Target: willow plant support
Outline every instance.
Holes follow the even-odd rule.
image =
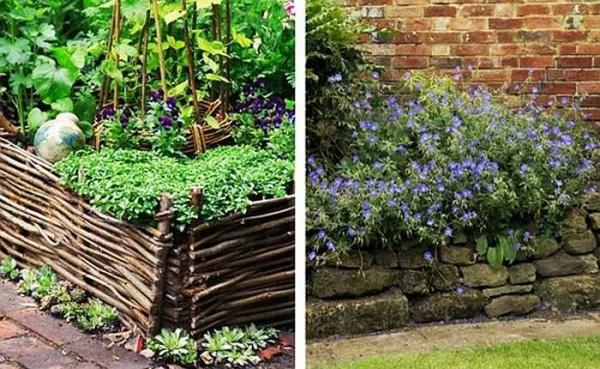
[[[63,187],[51,164],[5,139],[0,138],[0,259],[10,255],[22,267],[41,267],[47,264],[63,279],[84,290],[90,295],[116,308],[122,321],[127,327],[148,335],[154,334],[162,327],[180,327],[188,330],[197,338],[210,329],[223,325],[243,325],[253,322],[258,324],[281,325],[292,323],[294,315],[294,196],[252,201],[244,213],[236,213],[208,223],[198,220],[183,230],[172,227],[175,214],[171,195],[161,194],[159,211],[154,216],[154,225],[138,226],[99,212],[86,201]],[[202,209],[204,189],[192,188],[189,201],[198,212]]]
[[[229,97],[229,87],[227,82],[222,81],[212,82],[213,102],[200,102],[197,93],[197,83],[194,68],[195,50],[190,35],[189,18],[188,11],[192,10],[192,25],[197,25],[197,9],[195,4],[190,8],[185,0],[182,0],[181,9],[183,13],[183,33],[187,63],[188,84],[191,95],[195,113],[195,122],[191,125],[188,140],[182,151],[187,154],[199,154],[205,151],[208,146],[213,146],[229,138],[233,122],[226,120]],[[150,25],[154,23],[161,88],[165,100],[168,95],[168,87],[166,65],[163,47],[163,33],[160,16],[158,0],[149,0],[150,8],[146,15],[146,19],[141,31],[138,49],[141,55],[141,111],[144,116],[147,110],[146,101],[148,93],[148,49]],[[231,40],[231,15],[230,0],[225,2],[225,31],[222,30],[222,6],[213,3],[212,10],[212,33],[217,40],[222,41],[224,32],[226,36],[225,41],[228,53]],[[114,46],[119,39],[122,29],[122,23],[121,0],[114,0],[106,60],[113,60],[118,68],[119,56]],[[105,75],[101,90],[101,107],[108,106],[108,92],[110,85],[110,79]],[[225,69],[226,79],[229,81],[231,64],[229,59],[219,56],[219,66]],[[221,127],[215,128],[204,125],[206,116],[213,115],[215,114]],[[103,126],[99,123],[95,128],[95,148],[100,149]],[[112,106],[115,110],[118,108],[119,90],[118,82],[114,80]]]

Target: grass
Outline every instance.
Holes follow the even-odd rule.
[[[473,348],[455,351],[442,351],[419,354],[409,354],[396,356],[368,358],[352,363],[329,366],[319,366],[318,369],[440,369],[580,369],[600,369],[600,336],[588,337],[559,340],[526,341],[489,347]]]

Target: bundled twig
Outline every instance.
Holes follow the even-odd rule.
[[[246,212],[232,215],[210,224],[198,222],[180,234],[171,230],[172,202],[167,194],[162,196],[160,209],[156,215],[157,227],[139,227],[98,212],[87,203],[63,187],[50,164],[0,137],[0,256],[10,255],[23,267],[38,267],[49,265],[63,278],[117,309],[125,325],[152,335],[160,326],[182,327],[191,330],[196,337],[210,329],[222,325],[245,324],[251,322],[277,325],[289,323],[293,319],[294,285],[294,196],[257,201],[251,204]],[[194,207],[202,207],[202,189],[193,189],[190,198]]]

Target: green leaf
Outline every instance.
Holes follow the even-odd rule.
[[[47,113],[43,112],[38,108],[34,108],[29,112],[27,120],[28,127],[28,131],[34,133],[35,133],[40,126],[47,121],[48,117]]]
[[[73,110],[73,102],[70,98],[66,97],[67,98],[63,98],[56,101],[51,104],[52,109],[56,110],[60,112],[72,112]]]
[[[487,251],[488,247],[487,237],[485,235],[481,235],[483,236],[478,237],[476,241],[476,250],[479,255],[485,255]]]
[[[42,24],[41,28],[39,29],[40,33],[35,40],[35,44],[39,47],[43,49],[50,49],[52,45],[49,43],[56,40],[56,33],[53,25],[46,24]]]
[[[121,8],[124,18],[134,22],[138,24],[142,24],[145,20],[146,14],[150,7],[149,6],[150,2],[146,0],[122,0],[121,4]]]
[[[115,48],[121,60],[127,60],[131,58],[137,57],[138,53],[137,48],[134,47],[126,43],[119,43]]]
[[[188,82],[187,80],[183,82],[172,88],[168,91],[168,96],[177,96],[181,95],[187,90],[188,86]]]
[[[212,128],[217,129],[221,126],[220,125],[218,121],[215,117],[209,115],[205,117],[205,122]]]
[[[185,42],[180,40],[176,40],[175,38],[171,36],[167,36],[167,42],[170,47],[176,50],[177,50],[181,49],[185,47]]]
[[[198,36],[197,39],[198,47],[202,50],[212,55],[218,55],[227,56],[226,51],[226,47],[222,42],[218,41],[210,41],[202,37]]]
[[[74,114],[78,116],[81,121],[93,121],[96,111],[96,100],[91,93],[84,93],[77,97],[75,101],[73,110]]]
[[[186,12],[180,9],[170,12],[163,17],[163,18],[167,25],[181,18],[186,15]]]
[[[12,42],[7,42],[2,44],[0,48],[0,53],[5,55],[8,63],[11,64],[18,65],[26,63],[29,59],[30,55],[30,44],[26,39],[20,38]]]
[[[51,64],[42,64],[35,68],[32,73],[33,84],[36,90],[45,101],[54,101],[69,96],[73,85],[77,77],[77,74],[65,68],[58,68]]]
[[[207,73],[205,76],[205,78],[212,81],[229,82],[226,78],[217,74],[211,73]]]
[[[499,269],[502,265],[504,260],[504,249],[501,247],[489,247],[487,251],[487,260],[491,267],[495,269]]]
[[[59,47],[52,49],[52,53],[59,65],[70,70],[75,73],[76,73],[85,66],[85,62],[87,54],[87,50],[84,48]]]
[[[93,127],[91,123],[87,121],[80,121],[78,125],[82,130],[86,138],[90,138],[93,136],[94,132],[94,131]]]
[[[108,60],[104,60],[101,65],[101,70],[107,75],[111,78],[119,82],[123,81],[123,75],[122,73],[118,68],[114,60]]]
[[[252,40],[247,37],[242,33],[239,33],[235,31],[233,33],[233,40],[239,45],[244,48],[249,48],[252,44]]]
[[[514,259],[515,261],[517,255],[517,251],[514,242],[506,236],[501,235],[497,237],[499,242],[499,247],[503,249],[504,256],[504,260],[505,260],[510,263],[514,262]]]
[[[196,0],[196,6],[200,9],[209,7],[214,4],[220,4],[221,2],[221,0]]]

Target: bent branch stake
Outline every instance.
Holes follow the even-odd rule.
[[[0,137],[0,257],[10,255],[23,267],[38,267],[49,265],[63,278],[117,309],[125,326],[150,335],[162,327],[180,327],[191,331],[196,338],[213,327],[250,323],[278,325],[291,323],[294,315],[294,196],[252,202],[245,213],[234,214],[212,223],[195,223],[182,232],[172,228],[173,206],[170,196],[165,193],[160,200],[160,207],[155,217],[156,227],[140,227],[100,213],[83,200],[63,187],[50,164]],[[195,188],[190,191],[190,200],[196,209],[201,210],[204,189]]]

